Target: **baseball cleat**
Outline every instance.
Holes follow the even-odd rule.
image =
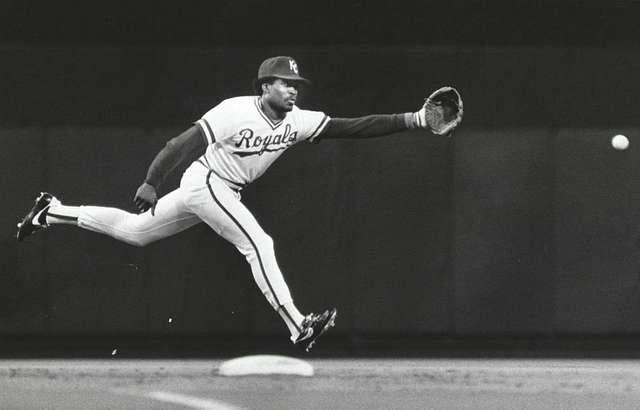
[[[42,191],[39,196],[35,200],[35,204],[22,220],[21,222],[17,224],[17,232],[16,237],[18,241],[23,241],[24,238],[41,229],[46,228],[46,210],[52,202],[56,200],[51,194]],[[36,222],[34,225],[34,219]]]
[[[300,334],[294,343],[302,345],[307,353],[308,353],[319,337],[331,327],[335,326],[335,319],[337,315],[337,308],[333,308],[325,311],[321,314],[317,314],[311,313],[305,317],[301,325],[302,329]]]

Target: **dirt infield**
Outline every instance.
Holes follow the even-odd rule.
[[[217,375],[221,360],[114,360],[0,360],[0,408],[7,409],[287,409],[610,409],[636,408],[640,395],[640,361],[606,360],[501,360],[461,359],[457,360],[325,359],[309,360],[315,369],[314,377],[270,376],[225,377]]]

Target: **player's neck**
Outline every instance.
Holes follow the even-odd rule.
[[[279,121],[285,118],[286,112],[279,110],[274,109],[273,107],[260,96],[258,99],[259,104],[262,110],[267,116],[267,117],[273,121]]]

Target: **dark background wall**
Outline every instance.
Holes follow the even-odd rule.
[[[338,18],[326,10],[289,23],[296,37],[281,37],[286,24],[269,25],[268,36],[257,23],[270,10],[256,3],[242,26],[242,9],[223,2],[194,14],[183,8],[145,17],[143,3],[132,3],[126,8],[102,5],[92,11],[41,5],[34,16],[30,7],[10,2],[4,18],[4,45],[0,49],[0,131],[3,192],[0,219],[0,332],[5,354],[21,345],[44,346],[89,346],[135,340],[138,352],[218,351],[223,346],[251,339],[271,349],[286,349],[285,329],[257,290],[242,256],[203,225],[140,250],[72,227],[56,227],[19,244],[14,239],[15,225],[39,190],[51,191],[68,204],[100,204],[132,210],[131,199],[151,160],[165,142],[222,99],[249,92],[258,64],[270,55],[294,55],[313,85],[302,97],[299,105],[338,117],[416,110],[426,93],[444,84],[456,85],[465,98],[465,123],[451,140],[414,131],[369,141],[329,141],[295,147],[243,194],[244,201],[276,241],[276,252],[298,305],[305,311],[336,305],[341,310],[337,328],[326,344],[335,350],[377,346],[385,352],[466,341],[465,347],[502,340],[533,341],[634,339],[639,330],[637,225],[638,221],[638,103],[635,97],[640,52],[629,38],[635,26],[625,25],[634,3],[617,3],[605,9],[585,1],[577,14],[568,2],[546,9],[523,2],[506,11],[499,2],[488,8],[475,3],[439,5],[434,11],[467,13],[465,18],[444,17],[428,25],[399,5],[386,15],[375,9],[367,21],[356,24],[349,17],[362,14],[362,4],[348,4]],[[624,152],[613,151],[608,140],[618,132],[629,136],[632,145]],[[320,21],[332,18],[334,30],[320,30]],[[165,186],[164,191],[177,186],[180,169]],[[449,21],[459,28],[441,34]]]

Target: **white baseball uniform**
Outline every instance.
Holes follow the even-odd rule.
[[[292,332],[292,340],[297,335],[291,324],[299,331],[300,314],[296,310],[295,319],[282,306],[292,305],[292,298],[276,260],[272,239],[260,226],[252,214],[240,200],[240,190],[263,174],[270,165],[288,148],[301,141],[313,141],[323,130],[330,118],[322,112],[303,110],[295,106],[281,121],[273,123],[263,111],[259,96],[242,96],[225,100],[206,113],[196,124],[202,129],[208,143],[205,153],[184,172],[179,188],[159,199],[153,217],[150,211],[139,214],[130,213],[116,208],[90,206],[70,207],[54,202],[48,212],[64,219],[64,215],[77,217],[77,225],[86,229],[109,235],[116,239],[139,246],[173,235],[203,221],[221,236],[233,244],[246,258],[251,267],[254,279],[273,308],[278,310]]]
[[[272,163],[288,148],[297,142],[305,140],[312,141],[318,136],[330,118],[322,112],[302,110],[295,106],[281,122],[273,123],[260,108],[259,97],[249,96],[227,99],[206,113],[197,123],[202,128],[209,144],[203,159],[211,170],[219,177],[229,183],[232,188],[241,188],[261,176]]]

